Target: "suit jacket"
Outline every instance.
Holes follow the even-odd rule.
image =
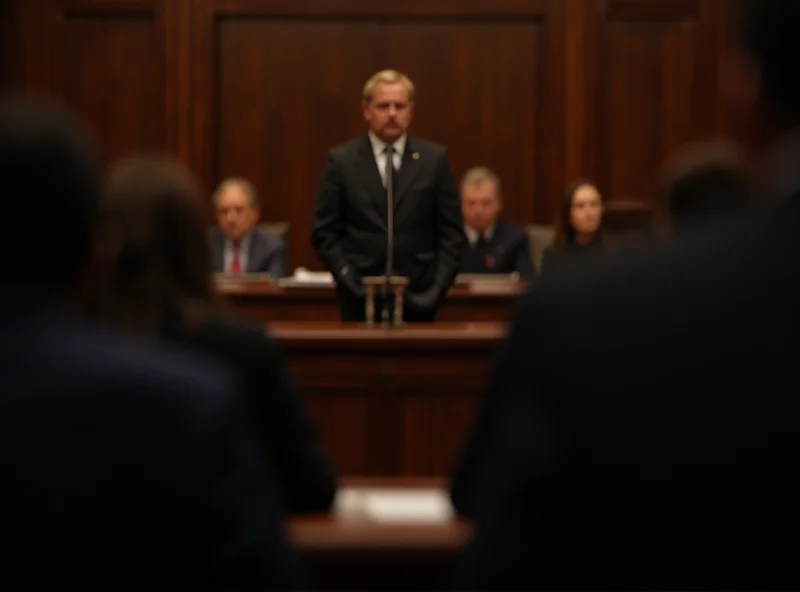
[[[477,538],[461,560],[459,583],[474,589],[541,588],[608,589],[800,588],[800,572],[797,568],[800,488],[793,469],[800,454],[800,401],[794,388],[797,369],[800,289],[800,194],[736,223],[721,223],[666,247],[620,254],[560,271],[524,298],[492,377],[472,437],[479,440],[485,467],[473,481],[491,484],[476,491]]]
[[[224,317],[217,317],[208,320],[188,333],[179,332],[174,326],[166,329],[166,336],[188,346],[226,361],[241,374],[248,407],[248,414],[254,421],[270,461],[275,468],[285,505],[289,512],[322,512],[330,509],[336,492],[337,480],[333,467],[323,453],[316,430],[287,372],[275,343],[266,335],[263,327]]]
[[[523,228],[498,219],[491,239],[483,250],[468,243],[460,263],[459,272],[467,274],[495,273],[502,274],[519,273],[521,278],[528,281],[532,280],[535,275],[531,259],[529,242],[527,234]]]
[[[143,589],[151,587],[278,588],[305,589],[295,556],[282,535],[282,512],[269,481],[257,441],[242,428],[240,399],[233,389],[233,375],[213,361],[120,338],[86,326],[49,304],[25,309],[17,301],[13,320],[0,315],[0,476],[0,501],[4,514],[0,545],[3,561],[0,583],[4,588],[65,586],[86,589]]]
[[[560,267],[569,266],[572,262],[577,261],[585,257],[594,257],[602,254],[606,252],[600,245],[592,243],[593,244],[583,245],[575,244],[563,252],[559,252],[552,246],[545,248],[542,254],[542,258],[540,276],[550,276],[552,272]]]
[[[409,277],[409,292],[422,292],[436,285],[443,295],[451,286],[455,278],[462,249],[465,242],[458,198],[446,148],[409,135],[406,141],[401,167],[397,174],[394,196],[394,243],[393,274]],[[387,208],[385,191],[368,136],[365,136],[333,149],[328,153],[325,173],[318,192],[313,219],[312,243],[325,268],[339,281],[344,268],[354,268],[361,276],[385,274],[387,254]]]
[[[269,273],[272,278],[280,278],[284,276],[285,264],[285,242],[278,237],[268,235],[254,228],[251,232],[251,237],[245,273]],[[215,272],[220,273],[224,272],[224,249],[226,238],[220,227],[215,227],[209,230],[209,239]]]

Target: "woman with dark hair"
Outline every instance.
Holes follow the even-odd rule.
[[[560,259],[580,254],[588,254],[602,251],[604,247],[603,216],[603,202],[602,197],[595,183],[587,179],[579,179],[568,186],[559,208],[555,225],[554,245],[544,251],[541,268],[542,273],[552,271]]]
[[[247,395],[249,409],[283,489],[285,505],[290,512],[324,511],[330,508],[336,491],[336,475],[322,452],[315,427],[307,415],[286,371],[276,345],[260,326],[252,326],[224,315],[215,287],[201,192],[191,174],[181,165],[167,158],[155,156],[124,160],[112,168],[103,202],[103,213],[107,227],[119,236],[118,252],[107,279],[99,288],[94,313],[99,320],[116,328],[161,339],[223,359],[240,373]]]

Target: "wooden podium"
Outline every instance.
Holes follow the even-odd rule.
[[[268,324],[268,330],[279,343],[291,375],[319,428],[323,445],[342,475],[413,476],[449,476],[471,425],[477,402],[483,391],[495,351],[505,336],[505,326],[500,323],[457,323],[411,324],[397,328],[366,328],[358,324],[285,322]]]

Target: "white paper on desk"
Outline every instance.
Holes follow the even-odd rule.
[[[447,522],[453,518],[454,512],[446,493],[438,489],[365,489],[340,490],[337,506],[345,514],[358,514],[380,523],[418,523],[431,524]]]
[[[333,279],[332,274],[328,272],[312,272],[303,267],[298,267],[294,272],[293,279],[299,282],[326,284],[333,284]]]

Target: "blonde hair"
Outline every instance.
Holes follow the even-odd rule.
[[[415,94],[415,87],[412,81],[404,74],[396,70],[388,69],[376,73],[365,83],[362,92],[362,100],[365,102],[371,102],[374,86],[379,83],[390,84],[402,83],[407,87],[409,100],[413,102]]]
[[[498,176],[490,168],[483,166],[477,166],[472,168],[471,168],[463,175],[461,183],[462,188],[469,185],[481,184],[485,182],[492,182],[495,190],[495,194],[498,198],[501,193],[501,184]]]

